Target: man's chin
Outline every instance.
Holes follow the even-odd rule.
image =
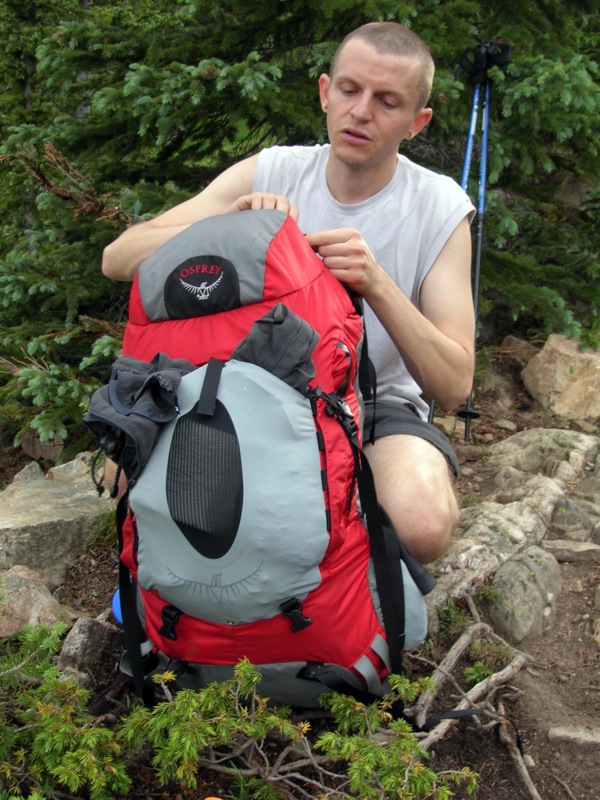
[[[372,154],[365,152],[358,152],[344,148],[333,148],[333,152],[337,160],[345,166],[351,169],[362,170],[371,168],[377,163],[377,159],[373,158]]]

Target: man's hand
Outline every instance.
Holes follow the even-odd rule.
[[[385,274],[375,259],[367,244],[357,230],[350,228],[342,228],[307,234],[306,240],[317,254],[321,256],[324,264],[337,279],[362,296],[367,298],[374,286]]]
[[[226,213],[247,210],[258,210],[262,209],[279,210],[290,216],[297,222],[299,213],[297,207],[289,201],[287,197],[277,195],[268,193],[255,192],[240,197],[226,209]]]

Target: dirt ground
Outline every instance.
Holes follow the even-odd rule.
[[[600,796],[600,749],[549,740],[548,731],[554,728],[598,727],[600,707],[600,648],[591,635],[591,616],[594,594],[600,580],[600,569],[582,565],[562,564],[563,589],[558,600],[556,623],[550,635],[522,642],[520,648],[534,659],[510,685],[515,687],[503,693],[510,734],[514,742],[519,742],[531,780],[542,800],[598,800]],[[438,770],[467,765],[479,773],[479,785],[474,797],[478,800],[527,800],[533,796],[520,778],[506,746],[499,740],[497,728],[483,730],[464,720],[433,750],[432,763]],[[467,796],[459,792],[455,796],[460,799]]]
[[[594,596],[600,581],[600,568],[594,565],[562,564],[563,589],[558,599],[556,624],[549,635],[522,643],[521,648],[534,659],[515,679],[513,688],[504,693],[510,732],[520,743],[532,782],[542,800],[598,800],[600,796],[600,749],[549,740],[548,730],[557,727],[598,726],[600,717],[600,648],[591,635]],[[569,423],[546,414],[524,391],[519,379],[520,365],[510,354],[499,353],[474,392],[473,408],[480,416],[472,421],[472,432],[468,445],[463,442],[464,426],[460,420],[456,431],[456,445],[463,463],[473,467],[474,474],[460,480],[458,490],[462,498],[485,497],[491,478],[480,458],[481,448],[514,433],[498,421],[510,421],[518,430],[537,427],[570,427]],[[434,749],[430,765],[437,770],[469,766],[481,775],[475,800],[524,800],[535,796],[525,787],[504,744],[499,741],[497,728],[483,729],[470,721],[461,721]],[[114,547],[100,544],[72,566],[67,583],[61,590],[61,600],[85,612],[97,614],[108,607],[116,581],[117,559]],[[193,795],[198,798],[226,791],[222,783],[211,783],[209,775],[203,792]],[[465,797],[458,789],[455,798]]]
[[[561,567],[563,586],[557,602],[557,619],[550,634],[521,642],[520,648],[534,659],[514,680],[515,692],[506,692],[505,702],[512,738],[520,744],[532,782],[542,800],[598,800],[600,796],[600,748],[549,740],[548,733],[552,728],[598,727],[600,718],[600,647],[592,636],[595,592],[600,583],[600,566],[591,564],[563,563]],[[509,353],[499,353],[474,393],[473,409],[481,415],[473,421],[469,444],[464,444],[464,424],[459,425],[456,447],[464,464],[474,468],[474,475],[460,480],[458,490],[462,498],[485,497],[493,477],[479,457],[480,448],[514,433],[503,425],[507,421],[516,425],[516,430],[541,427],[558,428],[578,427],[545,412],[524,390],[520,378],[521,364]],[[519,776],[505,745],[499,741],[497,727],[487,731],[463,720],[435,749],[432,760],[437,770],[459,765],[472,767],[480,776],[476,800],[525,800],[533,796]]]

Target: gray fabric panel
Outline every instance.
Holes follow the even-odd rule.
[[[203,219],[193,224],[166,242],[141,264],[139,271],[139,289],[144,310],[151,321],[169,319],[163,292],[167,276],[180,264],[188,258],[198,255],[215,255],[228,260],[236,266],[240,284],[240,297],[242,305],[260,302],[263,294],[266,253],[271,242],[285,220],[286,215],[278,211],[254,211],[250,210]]]
[[[386,640],[381,635],[377,634],[371,645],[371,649],[378,655],[385,664],[389,672],[391,665],[389,655],[389,649]]]
[[[401,564],[403,577],[405,608],[405,650],[410,650],[418,646],[426,638],[428,625],[427,610],[424,598],[403,561]],[[377,591],[374,571],[372,562],[370,560],[368,574],[369,585],[376,613],[381,624],[383,624],[379,596]]]
[[[308,401],[299,393],[256,365],[228,361],[222,373],[218,396],[226,406],[237,430],[242,460],[244,500],[239,533],[229,551],[220,559],[205,559],[190,545],[167,512],[165,482],[170,436],[162,434],[145,469],[129,498],[140,530],[138,579],[143,588],[157,590],[166,601],[188,614],[213,622],[239,624],[270,618],[279,613],[279,604],[290,597],[305,598],[321,581],[319,566],[329,542],[321,481],[321,467],[314,422]],[[204,366],[183,378],[179,392],[180,409],[184,415],[197,401],[205,371]]]
[[[256,691],[260,696],[268,698],[270,705],[289,705],[300,708],[322,708],[318,698],[331,690],[320,682],[307,680],[297,677],[300,670],[306,666],[306,662],[284,662],[272,664],[260,664],[256,665],[262,675]],[[213,682],[222,682],[234,678],[234,665],[208,665],[191,663],[185,665],[185,670],[177,676],[177,687],[199,691]],[[366,686],[349,670],[340,666],[327,664],[328,667],[351,686],[364,691]],[[181,662],[174,662],[162,653],[159,653],[159,662],[153,674],[159,674],[172,668],[176,671]],[[383,681],[378,680],[374,686],[373,693],[381,696],[392,691],[387,679]],[[127,655],[123,655],[120,666],[121,671],[128,675],[132,674]]]
[[[363,656],[351,666],[364,678],[368,691],[375,694],[381,694],[381,681],[377,672],[374,666],[367,656]]]
[[[257,689],[258,695],[269,698],[270,704],[283,704],[301,708],[321,708],[317,698],[331,690],[318,681],[307,680],[296,677],[299,671],[306,666],[306,662],[289,662],[274,664],[262,664],[256,665],[262,674]],[[185,673],[177,681],[178,686],[198,690],[215,681],[219,682],[233,678],[233,666],[189,664]],[[365,687],[359,679],[349,670],[332,664],[332,669],[351,686],[364,691]],[[390,690],[388,685],[379,681],[377,695]]]
[[[232,352],[231,359],[255,364],[267,370],[297,390],[305,391],[309,382],[316,375],[316,369],[311,357],[320,337],[310,324],[290,310],[284,303],[277,303],[268,313],[254,323],[249,333]]]

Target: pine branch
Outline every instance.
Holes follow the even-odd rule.
[[[58,174],[58,180],[51,178],[45,165],[34,159],[21,154],[0,155],[0,161],[19,163],[41,188],[73,206],[72,220],[84,215],[94,215],[97,221],[104,220],[111,221],[119,230],[126,227],[132,223],[131,216],[118,207],[109,203],[110,194],[97,195],[91,179],[76,169],[58,149],[48,142],[44,147],[43,159],[50,170]]]

